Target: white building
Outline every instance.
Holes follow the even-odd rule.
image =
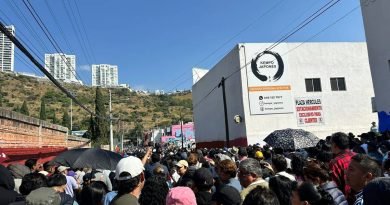
[[[207,69],[199,68],[193,68],[192,70],[192,74],[193,84],[194,84],[205,75],[206,75],[208,71]]]
[[[192,87],[197,147],[223,147],[226,139],[222,86],[217,87],[223,77],[228,78],[225,82],[227,115],[230,138],[230,146],[244,146],[262,141],[269,134],[275,130],[289,128],[301,128],[312,132],[321,138],[325,137],[339,131],[358,134],[369,131],[371,122],[376,120],[376,116],[372,111],[371,99],[374,95],[366,47],[366,43],[304,43],[299,48],[294,50],[301,43],[282,43],[269,52],[258,55],[271,45],[267,43],[247,43],[238,45],[219,62],[201,79]],[[239,116],[243,119],[241,123],[235,123],[235,116]]]
[[[76,78],[76,59],[75,55],[69,55],[61,53],[55,53],[53,54],[45,54],[45,69],[51,73],[55,79],[56,79],[68,82],[79,82]]]
[[[14,72],[14,45],[12,42],[6,35],[1,32],[0,33],[0,71]],[[6,27],[8,31],[15,35],[15,30],[14,26],[11,25]]]
[[[165,91],[163,90],[155,90],[155,95],[165,95]]]
[[[92,65],[92,86],[111,87],[119,86],[118,85],[118,67],[115,65],[102,64],[98,65]]]
[[[390,1],[388,0],[361,0],[361,6],[363,17],[368,51],[369,59],[375,94],[375,106],[378,113],[379,123],[379,130],[382,131],[390,130],[390,99],[389,95],[390,89],[390,79],[389,81],[390,73],[390,26],[388,26],[390,21]]]

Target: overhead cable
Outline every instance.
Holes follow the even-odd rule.
[[[77,99],[65,88],[43,67],[30,53],[21,43],[19,40],[10,33],[2,22],[0,22],[0,31],[4,33],[15,45],[16,46],[32,61],[34,65],[38,67],[40,71],[44,73],[50,80],[51,81],[63,92],[77,104],[80,106],[89,113],[93,115],[95,115],[93,112],[84,105]],[[97,116],[100,117],[102,116]]]

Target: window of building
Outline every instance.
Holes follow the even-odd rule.
[[[341,78],[342,77],[338,78],[330,78],[331,88],[332,91],[345,91],[346,89],[345,78]]]
[[[320,92],[322,91],[320,78],[311,78],[309,79],[305,79],[306,89],[307,92]]]

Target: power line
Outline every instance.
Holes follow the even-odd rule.
[[[318,10],[306,19],[289,33],[284,36],[281,38],[276,42],[266,49],[265,50],[265,51],[269,51],[277,46],[282,42],[286,40],[293,35],[302,29],[310,23],[316,19],[335,5],[341,1],[342,0],[337,0],[333,3],[331,5],[332,0],[330,1]],[[330,6],[327,5],[331,4],[330,5]]]
[[[79,36],[76,27],[74,21],[73,23],[73,18],[71,17],[70,12],[69,12],[65,2],[67,1],[62,1],[65,11],[66,14],[69,20],[76,37],[77,40],[81,48],[81,50],[85,58],[85,59],[89,65],[92,65],[88,55],[83,45],[84,45],[82,40],[80,40],[80,36]]]
[[[30,0],[23,0],[23,2],[35,20],[46,36],[49,40],[52,45],[58,53],[60,53],[64,54],[64,53],[44,23],[29,1]],[[71,64],[65,57],[64,55],[60,55],[60,56],[62,60],[66,65],[71,72],[70,72],[77,80],[77,76],[81,81],[83,79],[77,74],[76,69]],[[31,6],[31,10],[30,8]]]
[[[44,1],[48,9],[51,16],[55,23],[58,27],[61,35],[64,40],[66,45],[67,45],[68,49],[71,53],[75,53],[71,47],[69,42],[65,35],[61,25],[58,21],[50,5],[47,0]]]
[[[297,46],[283,54],[281,55],[283,56],[291,52],[301,46],[305,43],[311,39],[315,38],[317,36],[321,33],[333,26],[349,15],[361,6],[359,5],[351,10],[341,17],[336,20],[326,27],[321,30],[317,33],[312,36]],[[240,69],[240,67],[235,71],[228,75],[225,79],[225,81],[237,73],[250,64],[250,61],[243,66]],[[218,87],[219,83],[208,93],[208,94],[196,103],[193,107],[194,108],[196,107],[206,98]],[[340,1],[341,0],[337,0],[337,1],[323,11],[318,15],[320,15]],[[304,27],[299,27],[297,31],[293,31],[291,36],[290,34],[288,37],[290,37]],[[310,20],[309,22],[305,24],[306,25],[319,16],[314,17],[316,18]],[[282,42],[278,42],[280,43],[274,45],[277,45],[272,48],[274,48]],[[265,52],[264,51],[257,54],[258,55],[262,55],[260,54]],[[300,25],[304,25],[304,24],[301,23]],[[329,2],[326,4],[329,5]],[[286,37],[285,41],[287,39]],[[267,51],[267,50],[268,49],[264,50]],[[318,12],[317,10],[316,13]],[[305,19],[304,22],[306,21]]]
[[[95,53],[94,55],[94,50],[92,48],[91,43],[87,34],[85,25],[82,19],[83,19],[80,14],[80,11],[78,6],[75,0],[74,1],[74,2],[78,16],[81,23],[81,27],[84,32],[84,34],[87,40],[87,46],[88,46],[91,53],[92,57],[94,61],[95,62],[96,62]]]
[[[25,15],[24,16],[22,12],[20,9],[13,0],[8,0],[7,3],[11,9],[17,16],[20,20],[20,21],[25,27],[32,36],[38,43],[38,45],[40,45],[42,50],[49,50],[40,35],[37,34],[37,33],[30,23],[28,23],[28,21]]]
[[[80,106],[89,113],[93,115],[95,115],[93,112],[84,105],[77,99],[65,88],[42,66],[29,52],[20,42],[19,40],[10,33],[2,22],[0,22],[0,31],[2,31],[15,45],[16,46],[34,63],[34,65],[38,67],[56,86],[77,104]]]
[[[279,0],[279,1],[266,11],[260,15],[254,20],[242,29],[237,33],[231,37],[219,46],[213,51],[205,57],[196,63],[193,67],[197,67],[202,63],[208,59],[216,53],[234,39],[241,35],[243,33],[254,25],[255,23],[263,18],[270,13],[284,2],[286,0]],[[173,82],[180,78],[182,76],[186,74],[187,73],[186,71],[173,81]]]
[[[313,39],[323,32],[330,28],[348,16],[359,8],[360,8],[360,5],[357,6],[348,12],[344,15],[339,18],[335,21],[318,32],[314,35],[302,42],[297,46],[289,50],[282,54],[282,56],[283,56],[293,51],[309,41]]]

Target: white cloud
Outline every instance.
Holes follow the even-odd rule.
[[[131,88],[134,90],[146,90],[146,87],[143,85],[136,85]]]
[[[80,70],[85,71],[91,71],[91,66],[89,65],[80,65],[79,68]]]

